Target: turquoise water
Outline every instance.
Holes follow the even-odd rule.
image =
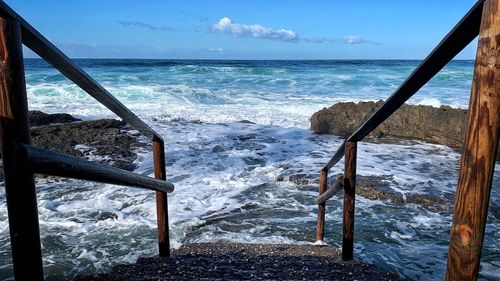
[[[168,178],[176,184],[176,191],[169,195],[170,230],[173,246],[177,247],[185,243],[219,241],[265,243],[315,243],[316,206],[313,201],[317,193],[317,185],[298,185],[288,181],[278,181],[279,176],[288,171],[317,176],[321,167],[337,149],[342,140],[336,136],[314,135],[308,130],[310,116],[316,111],[340,101],[358,101],[386,99],[418,65],[418,61],[227,61],[180,60],[75,60],[77,64],[162,135],[166,141]],[[147,191],[86,182],[44,180],[37,183],[45,272],[51,280],[70,278],[79,272],[107,271],[115,263],[134,262],[140,255],[154,255],[156,251],[154,194]],[[402,206],[379,200],[371,200],[358,196],[356,204],[355,255],[411,280],[430,280],[443,279],[451,219],[450,212],[428,210],[419,205],[411,204]],[[384,177],[392,188],[404,194],[428,194],[451,202],[456,185],[460,155],[448,147],[413,141],[392,141],[391,144],[362,142],[359,146],[358,175]],[[66,112],[83,119],[115,116],[41,60],[26,60],[26,73],[29,107],[47,112]],[[467,108],[473,68],[473,61],[453,61],[411,99],[409,103]],[[481,271],[483,280],[495,280],[500,276],[499,169],[497,164],[491,203],[492,207],[488,219]],[[12,275],[5,195],[1,188],[0,193],[0,280]],[[341,244],[341,198],[334,198],[327,205],[326,243],[336,246]],[[138,172],[152,174],[152,157],[150,151],[141,151]],[[343,162],[339,162],[331,174],[342,173]],[[100,220],[99,212],[113,213]]]
[[[210,122],[238,121],[242,119],[247,119],[263,125],[276,124],[287,127],[295,126],[307,128],[310,115],[317,110],[340,101],[353,101],[386,99],[417,66],[418,61],[173,61],[151,60],[75,60],[94,78],[129,107],[143,117],[154,116],[204,120]],[[62,108],[83,116],[108,114],[101,108],[81,104],[98,104],[56,71],[39,60],[28,60],[27,69],[28,90],[32,107],[56,112]],[[458,61],[452,63],[439,74],[409,102],[415,104],[427,104],[437,106],[444,104],[456,107],[467,107],[473,62],[469,61]]]

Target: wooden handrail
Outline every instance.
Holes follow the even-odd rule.
[[[106,107],[120,117],[123,121],[127,123],[147,137],[152,140],[154,137],[162,140],[161,136],[152,129],[137,116],[112,95],[103,87],[87,74],[86,72],[76,65],[61,51],[4,2],[0,0],[0,16],[4,17],[8,17],[17,21],[21,25],[22,43],[25,45],[57,69],[64,75]]]
[[[350,136],[345,141],[352,142],[361,141],[370,133],[389,117],[403,104],[410,98],[445,66],[450,61],[472,41],[479,33],[479,31],[484,0],[479,0],[458,23],[434,49],[426,58],[410,75],[402,84],[385,102],[371,117]],[[332,158],[331,158],[321,170],[330,170],[343,156],[345,143],[343,143]]]
[[[422,62],[376,112],[371,115],[357,130],[344,141],[332,157],[323,167],[320,172],[320,184],[319,188],[320,196],[325,192],[325,188],[328,184],[327,174],[329,170],[345,156],[344,182],[343,226],[342,259],[346,261],[353,259],[354,213],[354,206],[356,171],[356,143],[362,140],[397,110],[461,51],[479,34],[484,4],[485,0],[479,0]],[[324,236],[325,203],[318,204],[317,239],[322,240]]]
[[[31,172],[41,174],[93,181],[120,185],[137,187],[160,192],[172,192],[174,189],[174,185],[166,181],[152,178],[107,165],[97,163],[69,156],[34,146],[23,144],[19,144],[14,148],[19,150],[15,154],[25,157],[25,164]]]
[[[15,280],[44,280],[41,249],[36,190],[33,173],[26,169],[13,148],[18,142],[30,144],[31,140],[29,126],[28,109],[24,71],[24,63],[22,55],[21,30],[19,23],[9,18],[0,18],[0,59],[1,63],[0,72],[0,146],[4,175],[5,197],[9,222],[10,241],[12,252],[13,271]]]
[[[167,193],[163,192],[156,192],[156,201],[157,217],[158,235],[159,257],[169,257],[170,255],[169,223],[168,218],[168,206]],[[165,158],[164,143],[162,139],[153,138],[153,148],[154,174],[156,179],[162,180],[166,180],[166,167]]]
[[[20,65],[23,65],[21,42],[58,70],[69,79],[110,110],[152,141],[155,175],[155,179],[105,165],[98,164],[41,149],[25,145],[20,147],[19,143],[29,144],[26,140],[18,141],[14,147],[18,147],[15,158],[21,158],[25,157],[26,161],[16,166],[14,171],[5,171],[6,189],[15,188],[16,184],[7,184],[7,179],[18,173],[39,173],[130,186],[135,186],[157,191],[156,197],[159,250],[160,256],[165,257],[170,255],[168,216],[168,206],[167,193],[172,192],[174,188],[173,184],[166,182],[165,155],[163,138],[79,67],[72,62],[68,57],[4,2],[0,0],[0,19],[12,22],[17,28],[18,41],[8,38],[4,34],[0,34],[0,39],[17,43],[10,52],[14,52],[19,55]],[[17,219],[24,228],[34,228],[23,232],[22,237],[26,236],[29,238],[16,239],[21,236],[17,233],[11,232],[11,240],[14,240],[12,250],[15,275],[16,279],[27,279],[22,277],[26,272],[23,267],[28,266],[32,268],[38,267],[37,279],[43,279],[42,264],[40,251],[36,196],[35,194],[28,209],[16,198],[10,200],[9,206],[13,206],[24,212],[29,209],[33,215],[27,219]],[[29,126],[26,118],[27,114],[27,108],[21,107],[16,103],[11,104],[7,102],[4,107],[12,106],[9,111],[19,111],[26,116],[14,120],[21,123],[16,126],[29,131]],[[5,66],[0,71],[7,73],[13,71],[17,78],[12,85],[25,85],[24,71],[22,67],[13,67]],[[26,90],[17,91],[14,86],[11,88],[0,89],[0,98],[7,98],[11,95],[15,94],[26,99]],[[32,250],[33,254],[21,243],[14,243],[18,240],[27,240]],[[0,149],[5,142],[10,146],[9,140],[0,139]],[[2,44],[6,47],[12,47],[8,44]],[[4,171],[9,165],[4,165]],[[33,181],[33,195],[35,190]],[[14,223],[10,222],[11,228]]]
[[[3,43],[0,47],[0,57],[7,65],[0,70],[0,80],[4,79],[0,92],[0,146],[3,154],[5,181],[9,214],[9,224],[11,231],[12,252],[15,278],[21,280],[43,280],[43,273],[35,185],[32,174],[36,173],[122,185],[139,187],[156,191],[156,198],[158,233],[158,243],[161,257],[166,257],[170,255],[167,193],[174,191],[174,185],[166,181],[165,158],[165,150],[163,138],[126,107],[84,71],[73,63],[70,59],[4,2],[0,0],[0,39]],[[152,141],[155,175],[155,179],[106,165],[91,162],[29,145],[29,127],[22,50],[23,43],[98,101]],[[25,271],[30,267],[33,271]]]
[[[344,189],[344,174],[339,174],[341,175],[337,175],[335,181],[329,186],[328,186],[327,190],[323,192],[315,199],[315,203],[319,205],[324,203],[339,192],[340,191]],[[320,183],[323,179],[320,178]]]
[[[332,157],[325,165],[322,169],[321,171],[328,171],[337,163],[343,158],[345,149],[345,141],[344,141],[336,152]]]
[[[349,261],[353,259],[354,248],[354,230],[355,208],[355,198],[356,176],[357,146],[357,142],[346,142],[345,154],[344,183],[343,215],[343,228],[342,251],[342,260]]]

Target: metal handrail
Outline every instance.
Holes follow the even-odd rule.
[[[374,130],[391,115],[433,77],[450,61],[472,41],[479,33],[480,23],[484,0],[479,0],[457,24],[433,50],[376,112],[371,115],[355,132],[346,139],[346,142],[355,142],[363,140],[366,136]],[[328,171],[339,161],[343,158],[345,141],[339,148],[334,155],[325,165],[321,171]]]

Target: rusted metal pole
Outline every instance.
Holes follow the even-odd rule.
[[[13,149],[16,143],[30,144],[29,122],[21,38],[21,31],[19,23],[7,18],[0,18],[0,134],[0,141],[5,181],[6,199],[8,214],[14,273],[14,279],[19,280],[43,280],[43,272],[37,204],[35,186],[33,174],[25,168],[22,159],[15,153],[19,150]]]
[[[345,149],[344,193],[343,212],[343,230],[342,253],[342,258],[345,262],[353,259],[354,231],[354,222],[355,200],[356,171],[357,147],[357,142],[346,142]]]
[[[484,4],[471,93],[464,147],[462,155],[455,202],[454,214],[449,247],[446,280],[476,280],[478,274],[482,249],[490,196],[500,129],[500,0],[487,0]]]
[[[169,257],[170,255],[169,230],[168,213],[168,206],[167,193],[163,192],[156,192],[157,223],[158,229],[159,257]],[[164,144],[163,140],[155,137],[153,140],[153,147],[154,169],[155,178],[163,180],[166,180],[166,172],[165,157]]]
[[[326,202],[325,202],[318,205],[317,221],[316,238],[317,241],[323,241],[324,239],[324,232],[325,212]],[[320,173],[319,188],[319,193],[320,195],[324,193],[327,189],[327,183],[328,171],[323,169]]]

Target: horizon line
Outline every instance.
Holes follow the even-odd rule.
[[[410,59],[406,58],[350,58],[341,58],[319,59],[321,58],[313,59],[234,59],[226,58],[222,59],[214,58],[101,58],[79,57],[72,57],[71,60],[129,60],[176,60],[193,61],[197,60],[214,61],[383,61],[381,60],[390,61],[390,60],[397,61],[397,60],[401,61],[405,60],[410,61],[421,61],[426,59],[424,58],[414,58]],[[455,58],[450,61],[475,61],[475,59],[455,59]],[[24,59],[30,59],[45,60],[40,57],[26,57]]]

